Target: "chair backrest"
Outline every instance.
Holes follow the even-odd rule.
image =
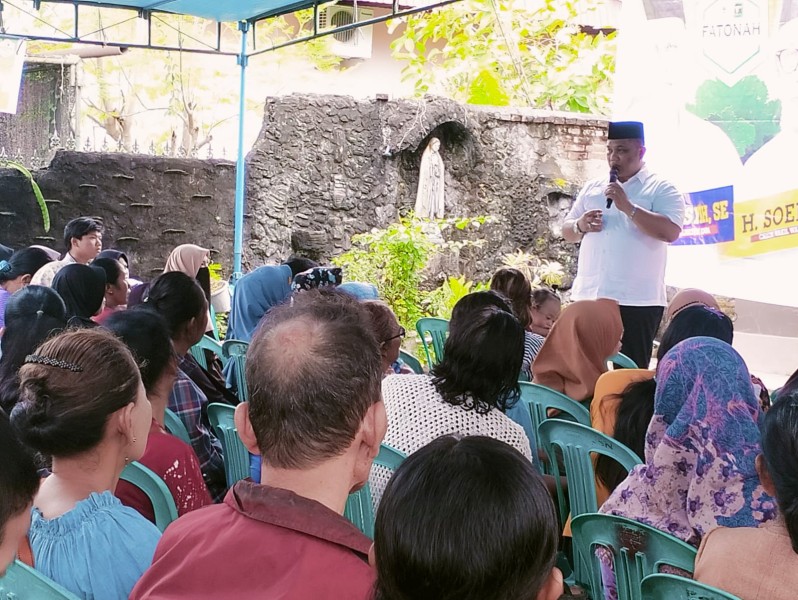
[[[168,408],[166,408],[165,414],[164,425],[168,432],[188,444],[191,445],[190,437],[187,428],[178,415]]]
[[[424,374],[423,368],[420,362],[416,357],[405,351],[400,349],[399,356],[403,363],[413,370],[414,373],[419,374]]]
[[[234,416],[235,408],[231,405],[220,403],[210,403],[207,410],[210,424],[215,434],[222,444],[226,478],[228,487],[232,487],[236,482],[250,476],[250,466],[249,453],[238,435],[234,422]]]
[[[631,358],[619,352],[607,358],[607,362],[610,368],[623,369],[637,369],[641,368]],[[645,364],[642,368],[646,368],[649,366]]]
[[[419,319],[416,324],[416,329],[424,349],[427,359],[427,363],[430,369],[443,359],[445,342],[448,335],[449,323],[446,319],[428,317]],[[433,352],[430,352],[431,345]]]
[[[127,465],[122,472],[119,478],[132,484],[141,490],[148,498],[152,504],[154,513],[156,526],[163,532],[170,523],[177,519],[178,514],[175,502],[171,493],[163,480],[154,472],[139,462],[134,461]]]
[[[246,353],[248,349],[249,343],[244,341],[236,340],[225,340],[222,345],[222,353],[224,357],[232,363],[237,394],[242,403],[248,401],[248,394],[245,376]]]
[[[349,495],[346,505],[344,515],[368,537],[374,539],[374,524],[375,516],[369,484],[367,482],[363,488]],[[373,464],[385,467],[395,471],[406,457],[403,453],[383,443]]]
[[[570,511],[572,517],[587,513],[594,513],[598,511],[594,470],[591,452],[607,456],[619,462],[627,471],[642,463],[641,459],[630,449],[612,438],[585,425],[556,419],[548,419],[539,426],[538,433],[539,445],[545,450],[556,482],[563,524]],[[563,474],[568,480],[568,501],[559,479]],[[566,473],[561,473],[558,458],[561,458]]]
[[[590,426],[590,415],[588,410],[582,405],[561,393],[542,385],[519,380],[521,396],[515,408],[508,412],[509,416],[523,427],[528,436],[534,436],[529,438],[533,443],[537,438],[537,432],[541,423],[548,419],[548,409],[556,409],[569,416],[559,415],[553,418],[565,419],[569,417],[582,425]],[[552,475],[551,467],[548,463],[540,465],[545,474]],[[519,415],[521,406],[529,415]]]
[[[39,572],[18,560],[10,565],[5,574],[0,580],[0,598],[19,600],[79,600],[77,596]]]
[[[218,356],[223,365],[225,365],[228,359],[224,356],[223,351],[222,344],[206,335],[204,335],[200,341],[189,349],[195,360],[205,369],[209,368],[205,350],[211,351]]]
[[[710,586],[700,583],[694,580],[670,574],[653,574],[645,578],[642,583],[642,600],[740,600],[737,596]]]
[[[641,587],[644,577],[658,572],[664,564],[689,572],[693,572],[696,549],[681,540],[650,526],[618,516],[601,514],[584,514],[573,518],[572,525],[574,555],[587,565],[587,580],[577,578],[577,582],[585,584],[593,591],[593,597],[601,597],[599,592],[602,588],[600,559],[596,554],[596,548],[603,548],[611,555],[618,600],[639,600],[643,598]],[[674,600],[679,597],[667,595],[668,600]],[[579,565],[580,560],[574,560]]]

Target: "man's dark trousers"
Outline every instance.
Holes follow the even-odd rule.
[[[624,329],[621,352],[630,358],[642,369],[648,369],[652,354],[653,342],[663,316],[664,306],[619,306]]]

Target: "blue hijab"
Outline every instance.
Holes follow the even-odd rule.
[[[360,282],[343,282],[336,288],[354,297],[359,300],[375,300],[379,299],[378,289],[373,284]]]
[[[291,295],[291,268],[285,264],[278,266],[262,266],[243,276],[236,284],[234,288],[226,338],[249,342],[263,316],[272,308],[284,302]]]

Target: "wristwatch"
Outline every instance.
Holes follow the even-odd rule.
[[[586,233],[580,229],[579,225],[579,221],[577,218],[574,222],[573,226],[573,230],[575,234],[579,235],[583,235]]]

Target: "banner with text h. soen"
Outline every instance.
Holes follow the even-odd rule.
[[[625,0],[619,30],[613,120],[642,120],[646,131],[646,162],[651,170],[671,180],[685,194],[686,216],[681,238],[669,248],[667,283],[676,287],[698,287],[717,294],[798,307],[798,284],[791,283],[790,275],[798,261],[798,163],[795,159],[798,143],[798,0]]]

